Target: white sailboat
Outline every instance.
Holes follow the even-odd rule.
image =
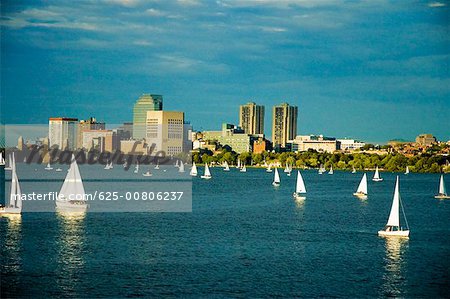
[[[185,171],[184,163],[181,161],[180,165],[179,163],[179,168],[178,172],[182,173],[186,172]]]
[[[352,172],[352,173],[356,173],[356,171],[355,167],[353,167]]]
[[[269,164],[267,170],[266,168],[266,172],[272,172],[273,170],[271,168],[272,164]]]
[[[106,170],[112,169],[113,167],[112,162],[107,162],[104,168]]]
[[[320,175],[324,173],[326,171],[322,164],[321,164],[319,168],[318,173]]]
[[[239,169],[241,168],[241,161],[238,159],[236,168]]]
[[[62,168],[58,168],[54,171],[58,172],[62,172]]]
[[[212,178],[207,162],[205,165],[204,175],[201,176],[202,179],[210,179]]]
[[[247,170],[246,169],[246,165],[244,164],[242,168],[241,167],[240,172],[246,172]]]
[[[4,166],[5,164],[5,160],[3,156],[3,154],[4,153],[0,152],[0,166]]]
[[[438,195],[435,196],[436,199],[450,199],[450,196],[447,194],[443,175],[441,175],[440,178],[439,189],[439,191]]]
[[[8,159],[8,166],[5,167],[5,170],[12,170],[12,158],[11,154],[9,154]]]
[[[74,155],[72,155],[72,159],[71,164],[65,179],[58,196],[57,200],[55,201],[57,210],[63,212],[84,212],[87,210],[88,206],[85,200],[85,192],[80,172]]]
[[[139,171],[139,162],[137,161],[135,168],[134,173],[138,173]]]
[[[353,195],[361,199],[367,199],[368,192],[367,183],[367,176],[365,172],[364,174],[355,193],[353,193]]]
[[[405,175],[408,175],[410,173],[409,168],[409,166],[406,166]]]
[[[176,162],[174,166],[178,168],[179,166],[179,162],[177,159]]]
[[[272,184],[274,186],[279,186],[280,184],[280,177],[278,171],[277,167],[276,169],[275,167],[274,180]]]
[[[192,176],[197,176],[197,168],[195,163],[194,161],[190,172],[191,177]]]
[[[50,161],[45,168],[45,170],[52,170],[53,168],[50,163]]]
[[[10,215],[14,214],[16,215],[20,215],[22,210],[22,195],[19,181],[17,176],[16,167],[14,156],[14,152],[10,161],[12,169],[11,182],[11,186],[9,202],[5,202],[6,206],[0,208],[0,215]]]
[[[229,165],[228,164],[226,160],[224,163],[224,167],[223,171],[230,171]]]
[[[160,169],[159,162],[158,160],[157,163],[155,167],[154,168],[155,170],[159,170]]]
[[[142,174],[143,176],[147,177],[151,177],[152,175],[153,174],[149,171],[151,170],[147,170],[146,172]]]
[[[289,171],[289,167],[288,163],[286,163],[284,171],[284,173],[288,173]]]
[[[402,204],[399,191],[399,177],[397,176],[394,194],[393,201],[390,213],[389,218],[385,227],[384,230],[378,231],[378,235],[381,236],[409,237],[409,228],[405,213],[404,213]],[[406,228],[408,229],[404,230],[400,225],[400,207],[401,207],[405,218]]]
[[[328,173],[329,175],[333,175],[334,174],[332,164]]]
[[[377,166],[373,177],[372,180],[373,181],[378,182],[383,181],[383,178],[380,177],[378,166]]]
[[[293,197],[297,200],[301,200],[306,199],[306,197],[301,195],[306,193],[306,188],[301,174],[299,170],[297,174],[296,189],[294,193],[293,192]]]

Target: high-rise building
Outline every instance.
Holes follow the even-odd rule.
[[[53,118],[49,118],[49,136],[50,146],[56,145],[63,150],[67,148],[71,150],[75,149],[77,145],[77,134],[78,118],[55,117]]]
[[[99,130],[84,130],[82,134],[82,143],[82,147],[87,150],[97,149],[101,152],[113,152],[119,148],[119,143],[116,132],[113,130],[106,130],[103,129]]]
[[[155,146],[153,150],[152,155],[159,151],[163,151],[166,156],[176,155],[184,151],[184,138],[185,134],[184,129],[184,112],[168,111],[147,111],[146,128],[146,133],[145,138],[150,148],[154,145]]]
[[[273,107],[272,124],[272,138],[273,146],[275,149],[286,148],[287,141],[294,139],[297,132],[297,128],[298,106],[290,106],[286,103],[281,104]]]
[[[252,101],[248,103],[240,106],[239,115],[239,126],[243,129],[246,134],[264,134],[264,113],[265,111],[264,106],[258,105]]]
[[[133,109],[133,138],[139,140],[145,138],[146,134],[146,127],[147,111],[161,111],[163,108],[163,99],[161,95],[143,94],[136,102]]]
[[[80,120],[78,125],[77,136],[77,147],[82,149],[83,145],[83,132],[90,130],[105,130],[106,126],[105,127],[105,123],[98,122],[95,118],[92,117],[87,120]]]

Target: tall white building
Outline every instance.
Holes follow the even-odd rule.
[[[74,118],[58,117],[49,118],[49,140],[50,146],[58,145],[59,149],[63,150],[67,147],[68,149],[73,150],[77,148],[77,133],[78,119]]]
[[[159,151],[163,151],[167,156],[176,155],[184,151],[184,137],[186,134],[184,130],[184,112],[168,111],[148,111],[146,121],[146,134],[145,138],[150,148],[154,145],[155,147],[152,154],[154,154]]]

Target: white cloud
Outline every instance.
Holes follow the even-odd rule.
[[[428,4],[428,6],[433,8],[438,7],[443,7],[447,5],[445,3],[437,2],[432,2]]]

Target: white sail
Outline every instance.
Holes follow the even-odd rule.
[[[5,159],[3,158],[3,154],[4,153],[0,152],[0,165],[5,165]]]
[[[329,173],[330,175],[334,173],[333,171],[333,167],[331,165]]]
[[[226,160],[224,163],[224,171],[229,171],[230,169],[229,170],[229,166]]]
[[[301,174],[299,170],[297,176],[296,189],[296,193],[306,193],[306,188]]]
[[[405,174],[409,174],[410,173],[409,168],[407,165],[406,168]]]
[[[180,173],[185,172],[185,169],[184,164],[181,160],[181,163],[179,165],[179,171]]]
[[[284,171],[286,173],[290,172],[289,171],[289,165],[286,163]]]
[[[64,196],[68,201],[70,196],[72,197],[69,199],[75,200],[78,194],[82,197],[78,196],[78,200],[84,199],[85,192],[78,166],[75,159],[74,155],[72,155],[72,161],[66,177],[60,191],[60,196]]]
[[[386,225],[389,226],[399,227],[400,226],[400,222],[399,218],[400,218],[399,204],[400,200],[399,187],[399,180],[398,176],[397,176],[394,194],[393,201],[388,221]]]
[[[447,195],[445,186],[444,181],[443,175],[441,175],[440,179],[439,190],[439,194],[446,195]]]
[[[275,168],[274,179],[273,183],[275,184],[279,184],[280,182],[280,177],[278,172],[278,168]]]
[[[197,168],[195,163],[194,161],[190,172],[191,177],[192,176],[197,176]]]
[[[204,177],[211,177],[210,169],[209,168],[207,163],[205,164]]]
[[[379,170],[377,165],[373,179],[380,179]]]
[[[22,196],[21,190],[16,171],[16,165],[14,156],[14,152],[12,155],[12,159],[10,162],[12,167],[11,186],[10,198],[9,203],[10,207],[15,208],[17,208],[20,212],[22,207],[22,203],[21,194]]]
[[[368,194],[367,181],[367,176],[365,172],[360,182],[356,192],[359,193],[365,194],[366,195]]]
[[[245,163],[240,171],[242,172],[246,172],[246,166]]]
[[[134,173],[138,173],[139,171],[139,163],[137,160],[137,163],[135,167]]]

